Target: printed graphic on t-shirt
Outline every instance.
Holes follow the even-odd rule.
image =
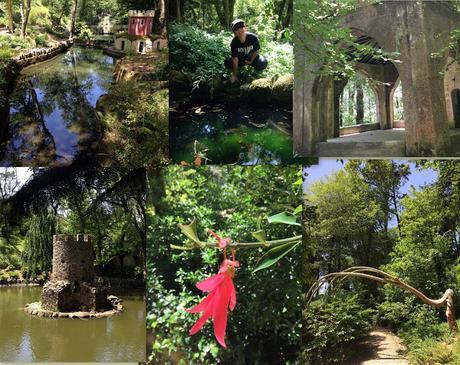
[[[257,36],[251,33],[246,33],[246,38],[244,44],[236,37],[232,40],[231,45],[232,57],[237,57],[241,60],[245,60],[255,51],[259,50],[260,48],[259,42]]]
[[[238,53],[245,53],[243,54],[248,55],[254,48],[254,46],[253,45],[249,45],[251,46],[237,48]]]

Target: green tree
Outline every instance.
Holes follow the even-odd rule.
[[[26,276],[28,279],[32,279],[41,274],[50,271],[52,266],[52,250],[53,236],[56,232],[56,221],[55,216],[46,211],[38,213],[30,218],[28,231],[26,235],[25,246],[23,254],[23,259],[26,269]]]
[[[165,171],[164,180],[165,192],[157,193],[157,178],[151,174],[149,191],[155,192],[158,199],[154,210],[150,210],[149,236],[147,249],[148,257],[148,325],[154,334],[152,361],[160,363],[168,362],[164,355],[180,353],[184,361],[203,364],[212,364],[218,361],[227,364],[261,363],[268,364],[295,362],[299,348],[301,295],[300,277],[301,263],[297,258],[301,254],[296,250],[266,270],[251,274],[265,250],[239,249],[235,254],[241,265],[235,277],[238,304],[228,323],[227,334],[232,350],[228,351],[218,347],[208,326],[198,335],[190,337],[183,328],[189,328],[196,319],[181,309],[190,307],[195,303],[198,293],[194,287],[196,282],[214,273],[221,259],[221,253],[213,249],[186,251],[171,250],[169,244],[184,244],[184,237],[177,227],[177,223],[185,223],[196,217],[198,224],[198,233],[204,239],[204,229],[208,227],[239,242],[255,241],[251,233],[257,229],[259,220],[284,210],[292,210],[300,204],[300,184],[294,185],[298,178],[298,167],[255,166],[251,168],[239,167],[206,167],[194,169],[171,166]],[[288,237],[299,231],[300,227],[261,223],[270,237]]]

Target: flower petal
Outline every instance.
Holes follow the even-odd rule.
[[[192,327],[189,332],[190,335],[194,335],[196,333],[201,329],[208,318],[211,317],[212,311],[210,307],[209,310],[205,311],[203,314]]]
[[[204,292],[210,292],[219,286],[225,278],[225,274],[217,274],[208,278],[197,283],[196,286],[199,289]]]
[[[229,285],[228,283],[230,290],[230,296],[229,307],[231,311],[233,311],[236,305],[236,291],[234,286],[233,281],[230,277],[229,280]]]
[[[226,348],[225,339],[224,341],[228,314],[227,310],[230,294],[229,289],[227,285],[227,279],[216,291],[215,301],[213,304],[214,333],[217,340],[224,348]]]
[[[192,313],[197,313],[205,311],[207,308],[211,303],[215,293],[214,291],[210,293],[209,294],[209,295],[204,298],[201,302],[194,307],[190,309],[185,309],[187,312]]]

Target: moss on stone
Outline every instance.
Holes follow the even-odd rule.
[[[251,102],[261,104],[266,103],[271,101],[272,97],[272,80],[269,78],[261,78],[253,81],[249,84],[242,85],[241,90],[242,96],[249,98]]]

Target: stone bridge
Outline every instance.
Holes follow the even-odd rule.
[[[376,96],[377,114],[380,129],[390,129],[394,127],[393,114],[393,93],[400,82],[402,86],[403,110],[405,125],[405,132],[402,140],[404,153],[408,156],[452,156],[456,132],[453,128],[460,128],[460,67],[448,50],[452,31],[460,27],[460,16],[453,8],[451,2],[441,1],[387,1],[359,7],[341,19],[341,25],[351,30],[358,43],[370,45],[386,52],[396,52],[398,61],[392,62],[365,55],[357,64],[356,71],[368,78]],[[299,156],[321,156],[320,146],[339,136],[339,108],[340,96],[348,80],[336,80],[318,73],[322,66],[309,63],[308,57],[302,49],[296,49],[296,72],[294,96],[294,149]],[[389,157],[396,154],[389,151],[387,156],[377,155],[372,157]]]

